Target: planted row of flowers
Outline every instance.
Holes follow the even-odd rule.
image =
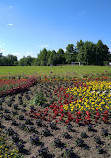
[[[26,79],[23,78],[19,79],[1,79],[0,82],[0,96],[11,94],[18,93],[22,91],[28,90],[29,88],[30,87],[37,83],[37,78],[32,76],[30,77],[29,77]]]

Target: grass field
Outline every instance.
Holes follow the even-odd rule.
[[[87,73],[89,74],[93,73],[92,74],[96,75],[96,73],[103,73],[107,71],[109,73],[111,73],[111,67],[109,66],[53,66],[55,67],[47,66],[0,66],[0,75],[9,75],[10,72],[10,75],[14,75],[24,73],[26,75],[34,74],[37,73],[37,75],[46,75],[44,74],[48,75],[51,74],[51,75],[55,74],[53,75],[66,75],[64,74],[72,75],[76,74],[78,76],[82,76],[82,75]]]

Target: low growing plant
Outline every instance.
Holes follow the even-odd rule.
[[[33,100],[31,100],[31,105],[41,105],[41,106],[45,103],[46,99],[44,97],[42,92],[36,92],[36,94]]]

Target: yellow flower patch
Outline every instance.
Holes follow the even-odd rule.
[[[77,110],[77,107],[80,111],[87,110],[96,110],[94,109],[103,110],[107,110],[111,109],[111,82],[105,81],[89,81],[91,82],[87,82],[83,84],[83,86],[82,88],[81,85],[78,89],[77,87],[71,88],[67,88],[66,91],[72,95],[74,95],[77,99],[77,101],[72,102],[68,105],[64,105],[63,108],[66,110],[71,109],[69,110],[74,111],[75,107]],[[85,84],[86,86],[85,88],[84,86]]]

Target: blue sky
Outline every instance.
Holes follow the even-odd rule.
[[[4,55],[12,54],[17,56],[18,60],[24,56],[32,55],[32,57],[36,57],[44,47],[48,50],[54,50],[58,51],[59,47],[65,50],[68,44],[74,44],[76,47],[76,42],[80,40],[87,41],[87,40],[96,43],[100,39],[108,46],[111,52],[111,0],[0,0],[0,52],[3,52],[3,56]]]

